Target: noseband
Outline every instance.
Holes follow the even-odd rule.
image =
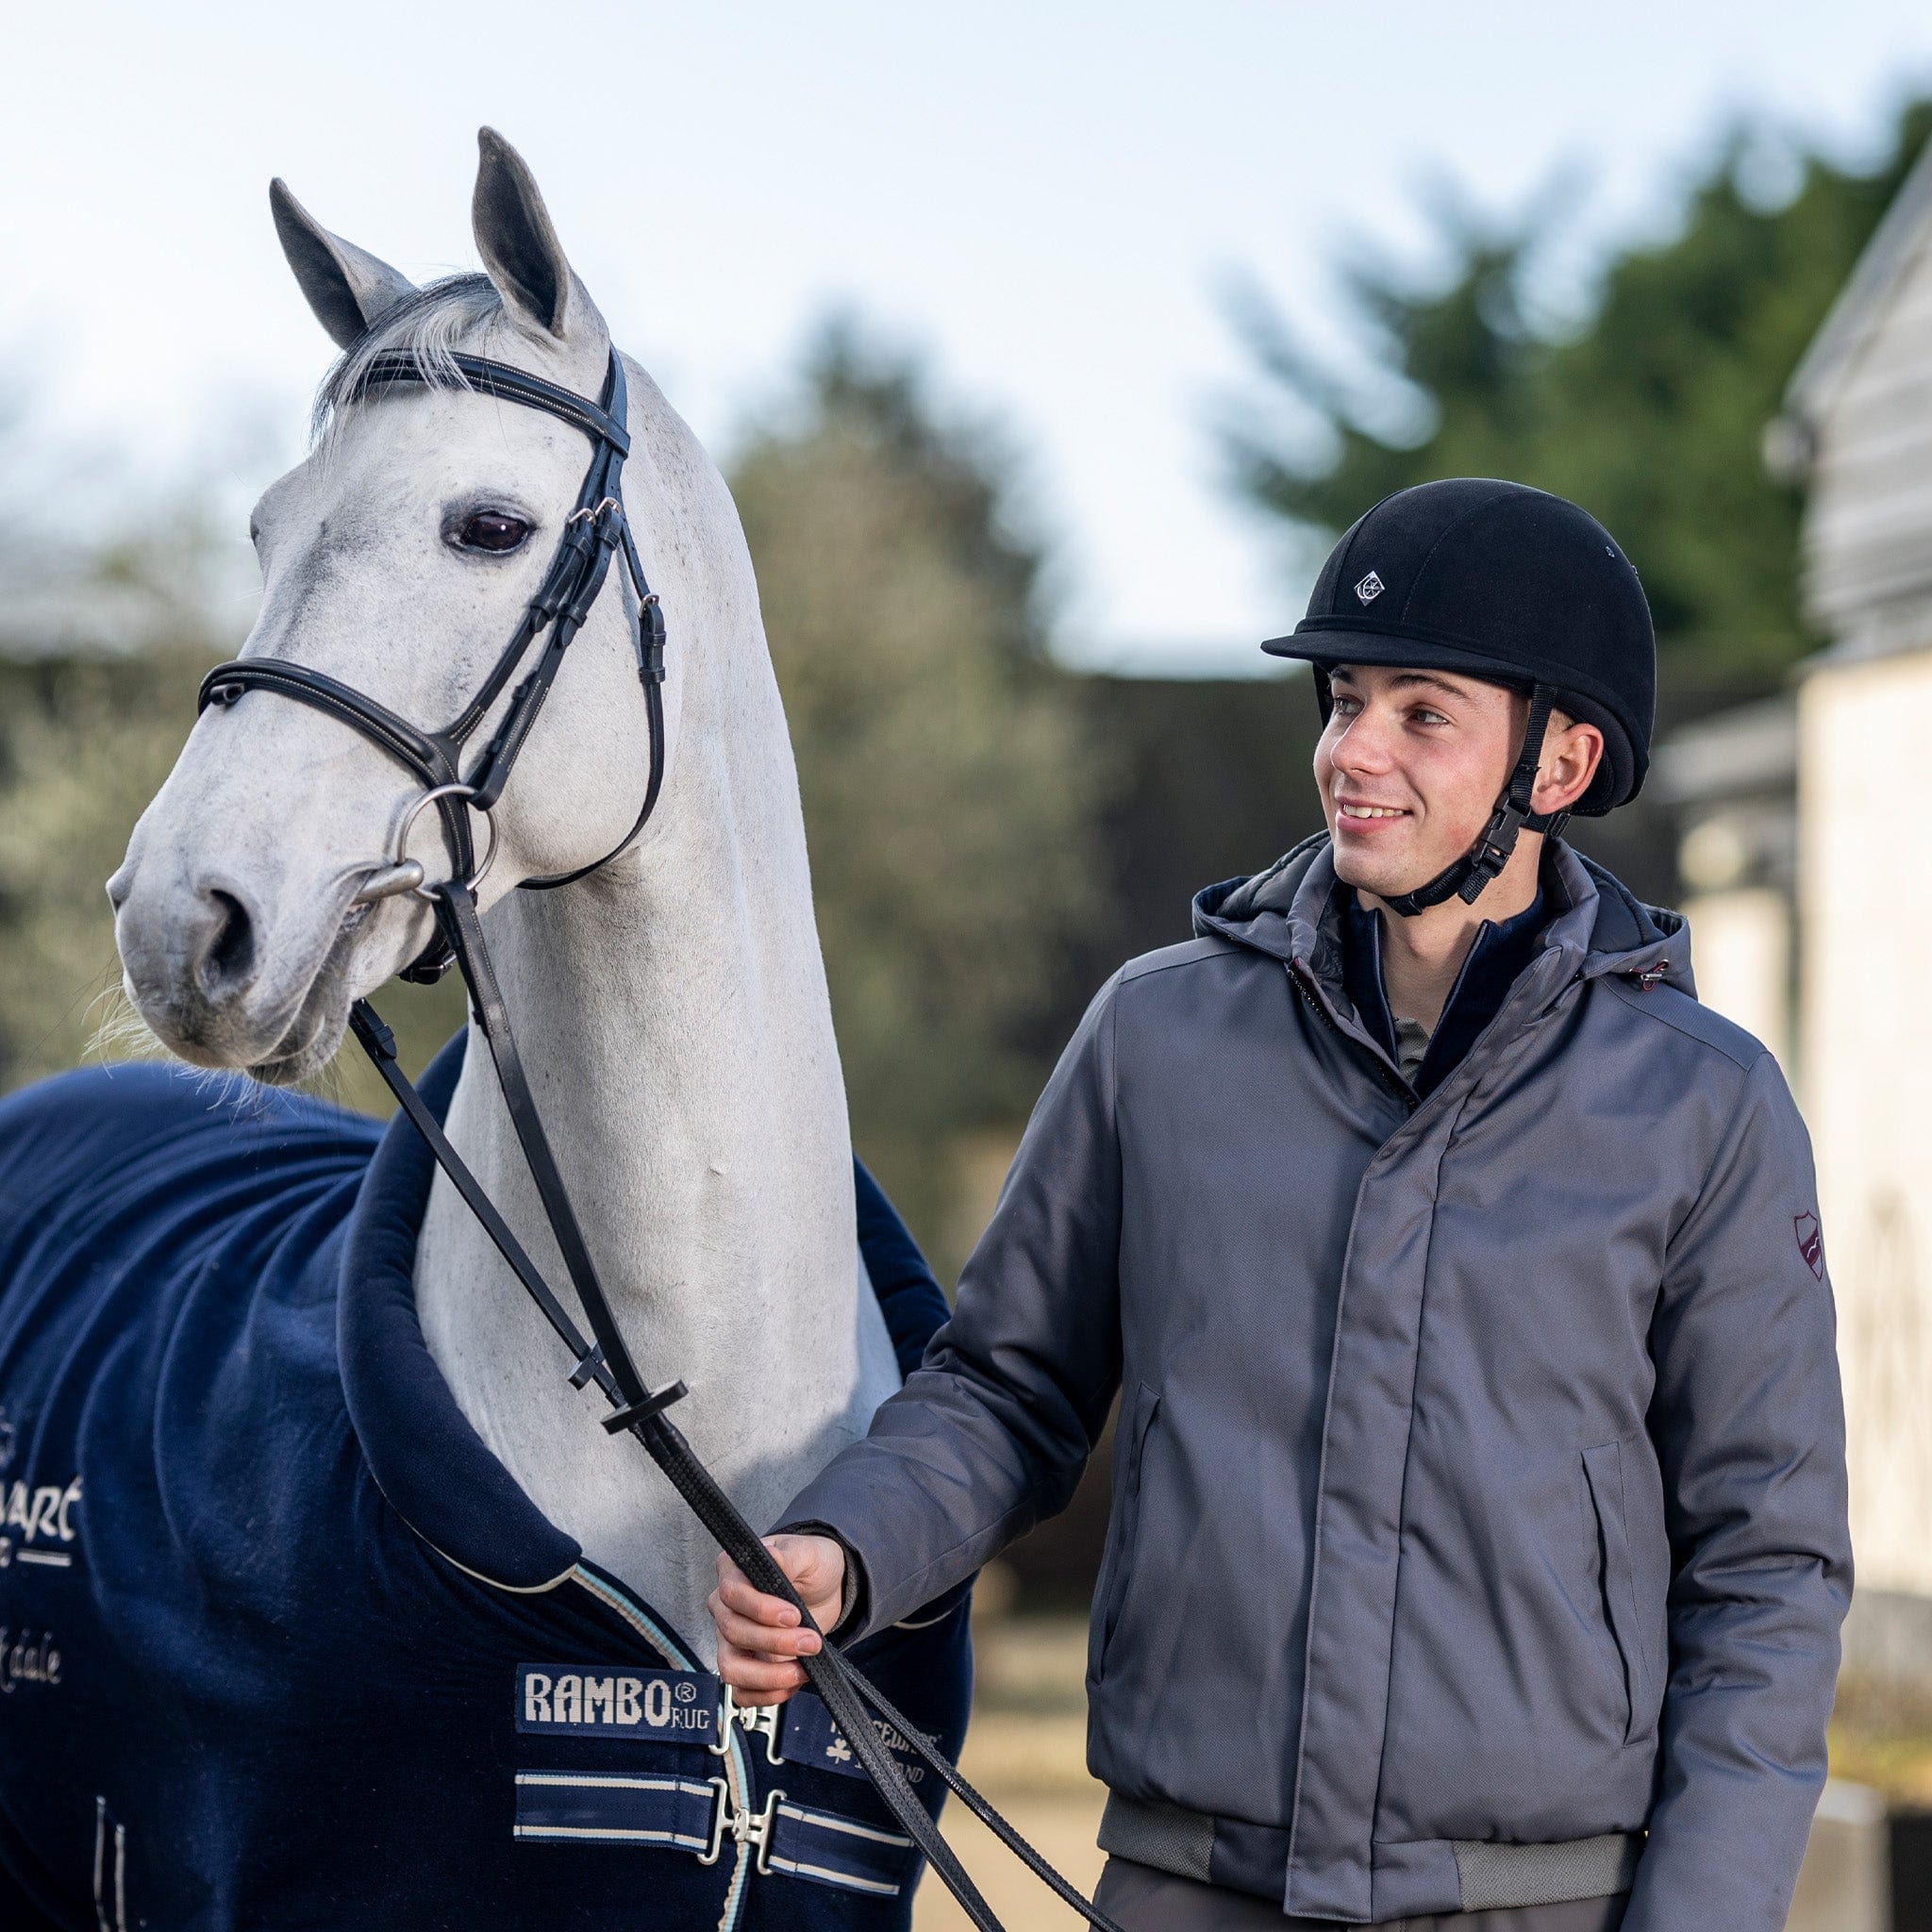
[[[437,935],[401,976],[421,983],[459,969],[545,1216],[592,1335],[586,1337],[399,1066],[393,1035],[365,1000],[352,1005],[350,1026],[406,1115],[571,1355],[573,1387],[595,1386],[612,1407],[602,1426],[636,1437],[713,1538],[758,1591],[791,1602],[806,1628],[817,1627],[789,1578],[665,1411],[688,1392],[681,1380],[648,1390],[616,1323],[535,1105],[478,918],[475,888],[495,854],[494,810],[573,640],[590,614],[620,549],[639,603],[633,628],[649,728],[649,768],[643,801],[632,828],[610,853],[575,871],[521,882],[527,890],[551,890],[587,876],[628,848],[644,829],[661,791],[665,755],[662,701],[665,629],[658,596],[649,589],[621,501],[621,470],[629,446],[625,376],[615,348],[598,404],[508,365],[459,353],[453,360],[473,391],[541,409],[583,430],[592,444],[591,460],[548,570],[495,665],[458,717],[440,731],[424,731],[366,694],[304,664],[262,656],[220,664],[204,678],[198,706],[230,706],[255,689],[304,703],[353,727],[413,774],[425,788],[406,811],[390,861],[371,866],[356,896],[361,904],[409,891],[435,904]],[[872,1721],[874,1711],[1039,1878],[1100,1932],[1120,1930],[1053,1869],[830,1641],[800,1664],[897,1822],[932,1864],[979,1932],[1001,1932],[1001,1924],[948,1845]],[[406,847],[416,818],[433,803],[441,816],[455,870],[433,888]],[[459,769],[463,749],[543,633],[548,639],[466,777]],[[390,350],[374,356],[358,390],[428,380],[413,357]],[[720,1824],[741,1842],[763,1845],[761,1814],[737,1811]],[[484,813],[491,836],[480,867],[475,858],[468,819],[472,809]]]
[[[275,691],[346,723],[416,775],[438,807],[458,879],[473,888],[478,879],[468,812],[492,813],[575,639],[603,590],[614,555],[621,551],[639,605],[631,625],[647,714],[649,767],[642,805],[629,831],[608,854],[573,871],[522,882],[525,890],[550,890],[577,880],[615,859],[641,835],[661,790],[665,757],[662,696],[666,635],[660,602],[648,584],[621,499],[622,467],[629,449],[626,386],[621,359],[613,348],[598,403],[507,364],[462,353],[452,358],[470,390],[546,412],[583,431],[592,444],[591,459],[546,573],[490,674],[457,718],[440,730],[423,730],[381,703],[320,671],[288,659],[265,657],[225,661],[206,675],[197,708],[232,705],[251,689]],[[547,630],[548,640],[466,778],[459,769],[463,750],[538,641]],[[430,380],[414,356],[391,349],[373,357],[355,391]],[[391,866],[373,872],[357,895],[359,903],[423,887],[420,872],[410,879],[404,849],[412,808]],[[457,957],[446,933],[441,932],[401,976],[423,984],[441,977]]]

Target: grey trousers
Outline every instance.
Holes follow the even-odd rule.
[[[1118,1857],[1109,1857],[1093,1901],[1127,1932],[1359,1932],[1359,1928],[1332,1925],[1330,1921],[1288,1916],[1266,1899],[1168,1874]],[[1385,1922],[1386,1932],[1615,1932],[1622,1923],[1627,1893],[1608,1897],[1533,1907],[1429,1915]]]

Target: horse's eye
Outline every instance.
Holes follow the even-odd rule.
[[[529,531],[529,525],[522,520],[505,513],[486,510],[472,514],[458,532],[458,542],[463,547],[496,553],[512,552],[521,545]]]

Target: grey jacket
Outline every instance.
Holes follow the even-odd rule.
[[[1090,1765],[1114,1794],[1102,1844],[1148,1863],[1279,1898],[1286,1912],[1357,1923],[1633,1889],[1624,1932],[1775,1932],[1783,1924],[1819,1786],[1850,1575],[1840,1388],[1807,1139],[1773,1057],[1692,995],[1687,929],[1558,843],[1545,855],[1552,916],[1538,951],[1462,1063],[1420,1105],[1342,993],[1340,908],[1326,840],[1311,840],[1264,874],[1200,895],[1194,941],[1130,962],[1097,995],[1038,1105],[990,1225],[922,1369],[786,1513],[833,1525],[862,1560],[868,1629],[903,1620],[1065,1503],[1121,1389],[1110,1538],[1091,1617]]]

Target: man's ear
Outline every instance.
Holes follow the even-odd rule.
[[[339,347],[346,349],[383,316],[417,291],[414,284],[389,264],[322,227],[298,201],[281,179],[275,178],[270,188],[271,208],[283,251],[313,312]]]
[[[1569,720],[1563,713],[1553,712],[1547,728],[1537,783],[1532,794],[1532,808],[1540,814],[1569,810],[1586,794],[1604,757],[1604,735],[1596,725]]]

